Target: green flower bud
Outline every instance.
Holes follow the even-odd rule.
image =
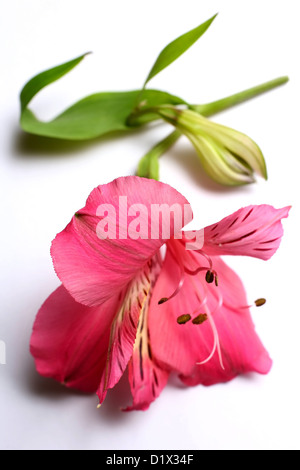
[[[187,136],[195,148],[204,169],[212,179],[221,184],[231,186],[249,184],[255,182],[254,172],[267,180],[267,170],[265,160],[261,151],[257,144],[247,136],[237,131],[219,124],[214,123],[196,112],[191,110],[182,110],[172,107],[161,107],[158,114],[165,120],[173,125],[183,134]]]

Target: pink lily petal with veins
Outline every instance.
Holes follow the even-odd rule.
[[[275,253],[280,245],[283,234],[282,219],[288,217],[291,206],[278,210],[268,205],[261,205],[259,206],[251,206],[241,209],[235,213],[218,223],[206,228],[204,233],[205,243],[203,249],[207,255],[235,255],[256,257],[265,260],[269,260]]]
[[[90,308],[76,302],[62,285],[48,298],[38,313],[34,326],[30,346],[31,354],[34,356],[37,370],[42,376],[52,378],[71,388],[75,388],[87,393],[93,393],[97,390],[105,365],[109,339],[111,322],[118,307],[118,297],[112,298],[100,307]]]
[[[117,234],[123,232],[127,239],[100,240],[97,235],[97,228],[100,219],[97,213],[101,205],[111,205],[117,215],[120,209],[119,204],[119,197],[127,197],[128,208],[136,204],[143,205],[149,215],[151,212],[151,207],[156,204],[166,204],[170,207],[176,204],[182,209],[182,216],[184,212],[184,205],[189,205],[187,200],[173,188],[165,184],[155,181],[131,176],[126,178],[120,178],[107,185],[100,186],[93,191],[87,201],[85,208],[78,212],[66,229],[57,236],[53,243],[51,252],[56,272],[65,287],[77,301],[89,306],[96,306],[116,295],[116,292],[125,287],[134,278],[147,262],[156,254],[167,239],[163,238],[163,225],[157,239],[151,239],[151,217],[145,217],[148,239],[142,239],[134,240],[127,236],[127,225],[122,227],[122,220],[127,215],[123,213],[117,219]],[[174,221],[175,220],[163,220],[162,225],[168,224],[167,231],[174,235]],[[192,219],[183,220],[183,216],[179,230]]]
[[[161,268],[160,257],[154,257],[143,270],[134,280],[128,288],[124,302],[114,318],[111,329],[107,355],[106,366],[102,375],[99,387],[97,392],[101,405],[106,396],[108,390],[112,388],[118,383],[124,372],[132,356],[139,326],[143,320],[148,311],[151,294]],[[141,371],[143,370],[141,365]]]
[[[162,368],[157,364],[153,355],[151,341],[149,325],[149,316],[150,298],[148,297],[146,305],[140,318],[135,344],[134,345],[132,358],[129,364],[129,379],[133,400],[133,405],[123,411],[141,410],[146,411],[152,402],[158,397],[168,382],[169,374],[168,370]]]

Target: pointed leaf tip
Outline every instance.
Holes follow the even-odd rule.
[[[87,55],[91,54],[91,52],[88,52],[68,62],[52,68],[41,73],[35,76],[30,80],[27,83],[23,88],[20,94],[21,108],[22,112],[23,112],[37,93],[47,86],[58,80],[68,73],[78,65]]]
[[[182,55],[194,44],[199,40],[201,36],[205,33],[217,16],[217,14],[211,18],[204,23],[179,37],[166,46],[163,50],[159,55],[146,80],[144,86],[145,87],[149,81],[179,58]]]

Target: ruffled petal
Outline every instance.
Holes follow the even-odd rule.
[[[37,371],[43,376],[54,379],[71,388],[75,388],[84,392],[91,393],[96,391],[99,384],[102,373],[104,369],[109,341],[110,327],[118,306],[118,296],[108,301],[100,307],[89,308],[78,303],[72,298],[65,288],[61,286],[49,297],[40,310],[35,321],[30,347],[31,353],[35,359]]]
[[[104,401],[108,391],[116,385],[122,376],[133,354],[134,346],[137,334],[138,327],[143,319],[144,313],[147,309],[150,296],[158,275],[161,269],[160,257],[156,255],[147,265],[144,269],[134,280],[130,285],[121,308],[115,317],[112,325],[105,368],[103,372],[97,394],[98,394],[101,405]]]
[[[236,255],[249,256],[267,260],[271,258],[279,248],[283,234],[282,219],[288,217],[291,208],[288,207],[278,210],[268,205],[262,205],[258,206],[251,206],[241,209],[235,213],[218,223],[204,229],[204,245],[203,249],[209,256]]]
[[[218,272],[219,287],[207,283],[205,279],[205,270],[194,275],[185,275],[183,285],[177,296],[159,306],[160,299],[169,297],[176,289],[182,277],[182,265],[188,265],[187,254],[183,247],[179,246],[179,242],[173,242],[177,244],[177,259],[168,253],[161,274],[154,290],[149,317],[149,327],[153,354],[161,366],[178,372],[185,383],[191,385],[200,384],[209,385],[230,380],[240,374],[253,371],[263,374],[269,373],[272,363],[268,354],[256,333],[249,311],[244,287],[238,276],[218,257],[213,258],[214,269]],[[206,268],[207,262],[202,256],[193,254],[197,257],[197,266]],[[192,318],[184,324],[178,324],[178,318],[183,315],[188,315]],[[192,323],[202,314],[203,324]],[[218,353],[218,348],[224,366],[223,370]],[[207,363],[199,365],[211,356]],[[182,263],[180,267],[179,259]]]
[[[96,306],[107,300],[129,283],[146,263],[176,231],[180,231],[185,224],[189,223],[192,217],[189,203],[183,196],[170,186],[156,181],[135,177],[118,178],[110,184],[100,186],[93,191],[87,201],[85,208],[78,212],[64,231],[57,236],[53,243],[51,251],[55,269],[58,276],[66,288],[77,301],[89,306]],[[177,216],[163,217],[158,224],[154,224],[161,204],[166,208],[175,207]],[[103,239],[106,235],[104,231],[109,234],[109,238]],[[155,216],[151,217],[151,211],[155,211]]]

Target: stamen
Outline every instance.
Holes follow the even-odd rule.
[[[181,325],[188,323],[191,319],[191,315],[187,314],[183,315],[182,314],[179,318],[178,316],[177,323]]]
[[[161,305],[174,298],[179,293],[183,286],[186,273],[187,275],[194,276],[201,272],[206,271],[206,281],[209,285],[215,282],[216,287],[219,285],[217,272],[213,268],[213,263],[210,257],[200,250],[196,252],[203,256],[208,262],[210,267],[200,267],[195,270],[191,270],[184,265],[183,263],[179,261],[181,270],[181,277],[178,286],[174,292],[170,297],[164,297],[157,303]],[[200,307],[205,306],[206,313],[200,313],[193,319],[192,323],[195,325],[201,325],[208,320],[212,329],[214,342],[212,351],[207,359],[197,365],[203,365],[209,362],[213,357],[217,350],[221,368],[225,370],[223,362],[222,354],[219,336],[217,328],[212,316],[212,314],[206,305],[207,303],[207,295],[206,295],[202,302],[198,296],[198,298],[201,305],[197,309],[199,313]],[[185,314],[177,317],[177,324],[183,325],[189,322],[192,318],[190,314]],[[216,291],[218,300],[218,304],[215,310],[216,311],[223,306],[223,299],[222,294]],[[172,248],[169,251],[173,258],[178,262],[178,258]],[[194,258],[194,262],[198,263],[198,261],[191,253],[190,255]],[[206,292],[208,289],[203,286]]]
[[[250,305],[235,307],[240,310],[241,309],[249,309],[255,307],[259,307],[257,308],[264,306],[267,302],[267,300],[263,298],[256,300],[253,305]]]
[[[158,305],[161,305],[172,299],[177,296],[178,292],[179,293],[183,286],[184,282],[184,278],[185,274],[183,269],[182,268],[181,278],[179,282],[178,286],[174,292],[170,297],[165,297],[159,300]]]
[[[199,365],[203,365],[209,362],[213,357],[217,349],[218,352],[219,360],[222,369],[225,370],[225,367],[224,367],[222,355],[220,343],[218,331],[212,316],[208,308],[207,310],[207,314],[212,330],[214,338],[214,343],[213,348],[211,353],[207,359],[199,363],[196,364]]]
[[[210,270],[212,270],[213,264],[212,260],[204,251],[200,250],[195,250],[194,252],[201,255],[202,256],[208,261],[210,268]],[[184,245],[191,243],[191,240],[188,239],[183,236],[181,240],[180,239],[181,244],[185,244]],[[198,264],[198,259],[197,261],[194,257],[194,262],[195,260]],[[191,250],[190,255],[194,254],[193,253]]]
[[[201,325],[205,322],[207,321],[208,317],[208,315],[206,314],[201,314],[199,315],[191,322],[195,325]]]
[[[193,315],[195,315],[200,312],[198,311],[201,310],[207,303],[208,299],[206,294],[205,294],[202,301],[201,300],[199,296],[197,294],[197,298],[199,302],[201,302],[197,308],[193,313]]]
[[[212,260],[211,259],[205,252],[201,250],[197,250],[197,253],[203,256],[208,262],[210,266],[211,271],[212,270],[213,264]]]
[[[255,301],[255,303],[256,307],[260,307],[266,304],[267,300],[266,302],[266,299],[262,298],[263,299],[259,299]]]
[[[185,272],[189,275],[194,276],[200,273],[200,272],[207,271],[208,271],[208,268],[207,267],[203,267],[197,268],[197,269],[193,271],[189,269],[186,267],[184,267]]]
[[[217,292],[218,304],[213,313],[215,313],[224,305],[224,301],[222,293],[218,290],[215,292]]]
[[[202,272],[206,271],[206,281],[210,284],[214,282],[215,280],[215,284],[217,288],[219,286],[218,275],[216,271],[214,270],[212,271],[206,267],[200,267],[193,271],[184,266],[184,271],[189,275],[194,276]]]
[[[208,284],[212,284],[214,282],[215,278],[214,272],[213,272],[209,270],[208,272],[207,270],[206,277],[206,281]]]

